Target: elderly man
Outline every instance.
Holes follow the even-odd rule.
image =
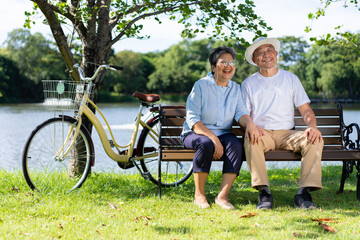
[[[246,60],[251,64],[259,67],[259,71],[246,79],[241,85],[244,102],[250,113],[251,118],[258,128],[260,137],[256,140],[254,145],[250,140],[245,140],[245,150],[248,167],[250,171],[252,179],[252,187],[259,190],[258,202],[257,209],[271,209],[273,205],[273,199],[269,187],[269,182],[266,167],[264,153],[276,149],[290,150],[296,152],[300,152],[302,156],[301,163],[301,172],[298,192],[294,198],[294,206],[300,208],[307,209],[316,208],[316,206],[312,201],[310,191],[317,190],[322,188],[321,179],[321,162],[323,143],[321,132],[317,128],[316,119],[314,113],[309,105],[310,101],[302,85],[297,76],[289,72],[276,67],[278,53],[280,48],[280,41],[275,38],[259,38],[252,45],[247,48],[245,55]],[[305,131],[294,131],[294,106],[298,108],[307,126]]]

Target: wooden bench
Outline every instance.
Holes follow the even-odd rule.
[[[324,141],[324,145],[322,157],[322,161],[343,161],[342,175],[340,182],[340,187],[338,193],[342,193],[344,189],[345,180],[349,177],[355,166],[357,170],[357,199],[360,200],[360,149],[359,145],[360,131],[358,124],[354,123],[345,126],[343,119],[343,111],[341,105],[338,105],[337,108],[325,109],[313,109],[317,119],[318,128],[322,133]],[[160,106],[159,112],[160,118],[159,153],[159,172],[161,172],[161,161],[192,161],[194,154],[194,150],[184,149],[180,140],[180,136],[185,118],[186,114],[186,110],[185,106]],[[301,155],[290,151],[282,150],[269,151],[265,155],[266,161],[300,161]],[[296,130],[305,130],[306,126],[299,111],[296,108],[294,117]],[[240,138],[243,138],[244,131],[235,120],[232,129],[233,133]],[[161,197],[161,174],[159,174],[159,197]],[[351,140],[350,137],[355,135],[356,140]]]

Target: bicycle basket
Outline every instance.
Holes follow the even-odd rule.
[[[79,106],[85,90],[86,84],[82,82],[78,82],[65,80],[42,80],[43,85],[44,99],[44,104],[49,110],[62,111],[71,110],[75,111],[78,110]],[[94,90],[92,88],[91,92]]]

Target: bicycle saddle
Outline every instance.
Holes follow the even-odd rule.
[[[150,102],[155,102],[160,100],[160,96],[156,94],[147,94],[136,92],[135,91],[132,95],[132,96],[137,98],[143,101]]]

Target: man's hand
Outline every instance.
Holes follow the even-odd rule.
[[[321,132],[317,129],[316,119],[315,115],[313,111],[308,103],[306,103],[298,107],[299,110],[304,120],[304,121],[308,127],[305,131],[305,136],[309,142],[313,144],[317,141],[321,142],[320,141],[322,140],[322,136]]]
[[[259,132],[260,136],[260,137],[265,135],[264,130],[264,129],[258,126],[256,126]]]
[[[308,141],[309,142],[313,144],[317,142],[318,141],[319,143],[322,139],[322,135],[320,131],[317,128],[309,127],[305,130],[304,134]]]
[[[250,140],[252,145],[260,143],[259,142],[260,137],[264,135],[263,129],[259,127],[257,127],[252,121],[247,123],[245,133],[245,138],[248,140]]]

